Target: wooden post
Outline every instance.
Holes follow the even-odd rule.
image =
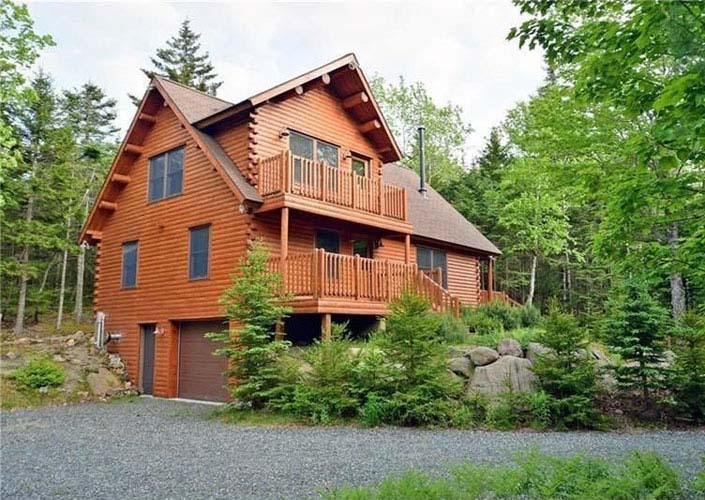
[[[319,283],[318,274],[319,271],[318,250],[316,250],[312,253],[311,272],[311,286],[313,293],[314,298],[318,298],[320,295]]]
[[[354,282],[355,290],[355,294],[356,300],[360,300],[360,296],[361,268],[361,260],[360,256],[356,254],[355,257],[355,284]]]
[[[322,340],[327,341],[331,340],[331,331],[332,319],[330,313],[322,314],[321,323],[321,330]]]
[[[325,281],[326,277],[325,260],[325,254],[323,249],[317,249],[316,251],[318,254],[318,276],[319,284],[318,282],[319,292],[319,297],[323,297],[325,294]]]
[[[387,285],[387,301],[391,301],[391,281],[390,262],[387,260],[385,260],[386,279]]]
[[[281,246],[280,251],[280,257],[281,261],[280,266],[280,270],[285,291],[287,291],[286,282],[287,284],[287,269],[288,247],[289,217],[289,207],[283,207],[281,211],[280,243]]]
[[[494,272],[493,265],[494,257],[490,257],[488,261],[488,282],[487,286],[488,296],[488,301],[491,301],[493,299],[494,289]]]
[[[411,261],[411,255],[410,234],[406,234],[405,237],[405,263],[410,265]]]
[[[385,185],[384,183],[380,181],[379,186],[379,214],[384,216],[385,214]]]
[[[280,188],[282,192],[289,192],[289,166],[292,162],[291,161],[291,153],[287,150],[281,157],[281,183]]]
[[[275,340],[280,341],[284,340],[285,334],[283,321],[278,321],[275,326]]]

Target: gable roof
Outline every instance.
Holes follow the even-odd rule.
[[[234,105],[227,101],[205,93],[155,74],[154,78],[157,79],[190,124],[192,124],[226,109]]]
[[[386,162],[399,161],[403,156],[374,96],[354,54],[351,53],[252,96],[236,104],[231,105],[193,122],[199,128],[204,129],[215,125],[230,117],[241,115],[251,109],[271,100],[276,100],[295,91],[303,91],[312,84],[323,81],[340,100],[363,93],[365,94],[365,100],[345,109],[359,124],[375,124],[365,134],[377,148],[382,159]]]
[[[470,222],[464,217],[444,198],[429,185],[426,198],[418,191],[419,183],[419,176],[412,170],[397,164],[384,164],[383,169],[383,175],[384,181],[390,184],[405,188],[407,192],[408,216],[413,228],[413,235],[456,245],[476,250],[490,254],[498,255],[502,252],[490,241]]]

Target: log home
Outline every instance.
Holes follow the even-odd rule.
[[[351,318],[356,327],[386,314],[388,302],[410,284],[429,299],[435,309],[457,315],[461,304],[473,306],[492,294],[492,259],[500,251],[414,172],[395,163],[402,156],[354,55],[350,54],[238,103],[226,102],[156,75],[150,82],[79,239],[98,248],[94,309],[105,317],[105,330],[111,333],[110,349],[120,354],[133,381],[142,392],[165,397],[220,400],[226,398],[222,376],[226,361],[212,356],[213,344],[201,334],[222,328],[222,313],[218,300],[239,260],[245,255],[249,241],[262,239],[271,254],[270,267],[282,273],[293,311],[284,328],[289,339],[303,341],[317,331],[327,336],[332,320]],[[489,262],[489,290],[481,290],[480,262]]]

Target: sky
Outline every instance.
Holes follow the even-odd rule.
[[[440,104],[450,102],[462,106],[466,119],[473,128],[466,147],[469,160],[480,150],[488,133],[516,103],[529,97],[543,81],[544,69],[541,52],[518,48],[516,41],[506,41],[507,31],[520,22],[519,10],[508,0],[492,0],[445,3],[439,0],[428,0],[422,3],[400,2],[285,3],[245,2],[191,3],[141,2],[59,3],[29,2],[29,8],[38,32],[51,34],[57,45],[43,52],[39,64],[53,76],[58,88],[74,88],[89,80],[101,86],[118,101],[118,124],[124,133],[135,110],[126,94],[142,95],[148,82],[139,68],[151,68],[149,58],[175,33],[183,19],[190,19],[194,30],[202,34],[202,48],[207,50],[223,84],[218,93],[219,97],[235,102],[353,51],[368,77],[378,74],[389,80],[403,76],[407,82],[423,81],[434,101]]]

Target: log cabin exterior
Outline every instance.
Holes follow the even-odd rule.
[[[109,348],[120,353],[132,381],[144,392],[158,396],[221,400],[226,397],[222,385],[223,360],[211,356],[212,346],[201,334],[221,328],[222,314],[218,299],[230,282],[230,275],[252,241],[262,240],[269,251],[271,269],[282,273],[295,318],[313,318],[326,336],[333,316],[384,317],[389,301],[410,285],[430,300],[436,310],[457,314],[461,304],[473,306],[492,296],[492,260],[500,251],[432,189],[420,193],[418,174],[395,163],[402,157],[354,55],[350,54],[241,102],[230,103],[157,76],[153,77],[79,238],[98,249],[94,309],[105,314],[105,330],[113,334]],[[480,288],[480,261],[489,261],[488,291]]]

